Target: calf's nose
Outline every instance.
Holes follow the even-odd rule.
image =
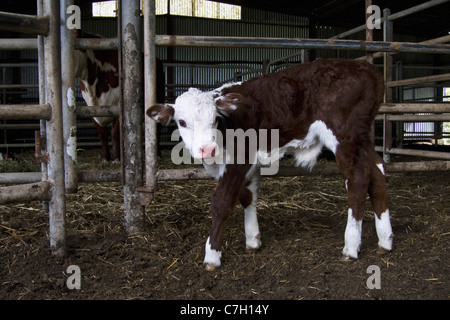
[[[204,146],[201,148],[201,152],[202,158],[211,158],[215,157],[215,146],[213,145],[206,145],[208,146]]]

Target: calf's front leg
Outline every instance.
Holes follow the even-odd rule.
[[[244,214],[245,212],[244,221],[246,241],[246,249],[250,252],[258,249],[261,245],[260,234],[258,222],[257,217],[257,204],[259,181],[260,180],[259,171],[250,177],[249,181],[245,183],[240,192],[239,197],[240,202],[244,208]]]
[[[207,240],[205,248],[205,256],[204,263],[206,271],[212,271],[221,266],[222,249],[221,249],[223,238],[224,224],[231,214],[239,195],[245,181],[245,176],[249,169],[249,165],[228,165],[223,176],[219,179],[217,187],[212,197],[211,202],[212,224],[210,235]]]

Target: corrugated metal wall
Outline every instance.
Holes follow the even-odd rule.
[[[249,70],[262,70],[262,61],[267,60],[273,60],[298,51],[282,49],[219,48],[177,47],[169,49],[165,47],[157,47],[157,55],[161,60],[182,64],[179,66],[166,68],[166,78],[171,79],[172,83],[179,85],[174,91],[168,91],[168,96],[175,97],[182,93],[189,86],[201,87],[206,89],[237,78],[245,80],[260,73]],[[169,34],[182,35],[235,36],[242,37],[308,38],[308,19],[296,16],[243,8],[241,20],[220,20],[179,16],[157,16],[156,25],[156,34]],[[100,19],[90,19],[82,21],[82,28],[87,32],[99,34],[105,37],[113,37],[116,33],[116,19],[102,18]],[[198,67],[192,66],[193,63],[200,64],[221,64],[222,68]],[[188,62],[192,65],[184,65]],[[170,83],[168,88],[172,90]]]
[[[299,50],[276,49],[238,48],[179,47],[171,48],[157,47],[157,54],[160,59],[171,64],[166,64],[166,82],[168,86],[167,96],[171,99],[175,98],[190,86],[195,86],[205,89],[219,86],[224,82],[232,80],[245,80],[259,74],[264,60],[275,60],[294,53],[299,53]],[[251,9],[242,8],[242,20],[221,20],[176,16],[156,16],[157,34],[195,35],[254,37],[295,38],[309,38],[309,32],[308,19],[290,15]],[[87,32],[97,34],[106,37],[115,37],[117,33],[117,23],[115,18],[91,18],[82,20],[82,29]],[[394,56],[395,61],[401,61],[405,65],[434,65],[433,55],[399,54]],[[364,54],[356,51],[315,50],[315,57],[330,58],[335,57],[354,58]],[[20,67],[20,82],[26,84],[38,84],[37,67],[28,67]],[[329,38],[346,30],[345,29],[326,26],[318,26],[315,31],[317,38]],[[36,88],[30,88],[20,91],[19,95],[14,95],[21,101],[38,101],[38,93]],[[432,70],[412,69],[403,68],[402,73],[403,78],[419,77],[432,74]],[[33,51],[24,51],[19,53],[15,61],[20,60],[30,62],[37,62],[37,53]],[[401,36],[395,35],[395,41],[419,42],[425,40],[412,36]],[[3,83],[11,83],[11,73],[9,70],[1,73]],[[432,96],[431,91],[421,91],[417,88],[414,92],[415,97]],[[364,31],[348,37],[350,39],[364,39]],[[1,51],[0,57],[4,62],[11,56]],[[294,63],[300,63],[300,56],[289,60]],[[450,57],[441,57],[441,61],[447,61]],[[405,99],[409,98],[408,92],[405,92]]]

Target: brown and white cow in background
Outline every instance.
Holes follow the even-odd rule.
[[[361,243],[362,222],[366,197],[368,192],[375,211],[375,222],[379,247],[388,250],[392,249],[393,234],[390,222],[385,181],[385,173],[382,159],[376,152],[370,138],[370,127],[382,101],[384,89],[383,77],[375,67],[367,63],[341,59],[318,60],[311,63],[297,66],[275,73],[258,77],[241,83],[230,84],[209,92],[203,92],[192,88],[177,98],[174,104],[161,104],[150,107],[146,114],[164,125],[174,118],[177,123],[182,139],[194,158],[201,159],[206,169],[219,181],[211,200],[212,228],[206,243],[204,262],[207,270],[213,270],[221,265],[221,250],[224,225],[238,199],[243,206],[246,215],[244,219],[247,249],[258,249],[261,244],[256,208],[259,176],[261,168],[249,161],[256,157],[269,158],[274,154],[279,158],[286,154],[293,154],[299,166],[312,168],[324,146],[335,154],[338,167],[345,179],[348,192],[348,218],[345,233],[344,259],[357,258]],[[278,130],[279,140],[276,145],[266,143],[267,148],[261,148],[263,142],[258,140],[258,150],[251,152],[246,146],[244,163],[239,164],[228,159],[222,164],[218,161],[211,163],[212,158],[226,159],[228,141],[219,144],[216,140],[218,129],[225,138],[227,129],[258,130]],[[234,151],[234,160],[239,155]]]
[[[80,89],[84,100],[88,106],[118,106],[120,97],[118,58],[118,54],[117,50],[75,50],[75,77],[80,79]],[[93,117],[92,121],[96,127],[101,144],[101,160],[120,160],[120,125],[118,117]],[[162,62],[157,57],[157,101],[162,102],[165,96],[164,87],[164,74]],[[112,156],[108,145],[108,139],[110,134],[108,125],[112,123],[111,133],[112,149]],[[77,35],[86,38],[99,37],[79,31]]]

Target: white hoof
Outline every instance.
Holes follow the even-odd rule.
[[[210,242],[210,238],[208,237],[205,247],[205,257],[204,261],[205,269],[208,271],[212,271],[221,266],[221,252],[211,248]]]
[[[344,254],[341,258],[341,261],[347,262],[351,262],[356,260],[358,259]]]
[[[261,245],[260,235],[258,234],[255,236],[250,238],[246,238],[246,247],[247,251],[255,251],[259,249]]]
[[[388,238],[384,239],[379,239],[378,246],[379,248],[384,250],[387,251],[392,251],[393,241],[393,234],[391,234]]]
[[[358,259],[358,253],[360,250],[361,242],[362,224],[362,220],[359,221],[354,218],[353,215],[352,209],[348,209],[348,219],[344,237],[345,239],[345,245],[342,253],[344,257],[349,257],[353,259]]]
[[[342,254],[343,254],[342,259],[344,261],[349,261],[358,259],[359,246],[358,248],[352,248],[344,247]]]
[[[220,267],[221,266],[216,266],[211,264],[205,263],[204,264],[205,270],[209,272],[215,271],[216,269]]]
[[[381,214],[381,218],[379,219],[376,214],[375,217],[375,221],[376,229],[379,241],[378,242],[378,246],[383,249],[389,251],[393,250],[392,249],[393,237],[394,237],[391,226],[389,214],[389,210],[387,210]]]

